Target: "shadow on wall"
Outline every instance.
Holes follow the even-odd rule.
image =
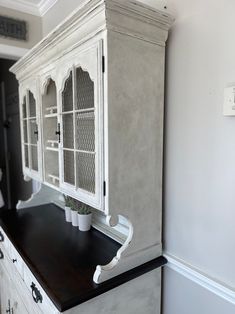
[[[32,183],[23,181],[21,152],[19,108],[18,99],[18,83],[13,74],[9,72],[9,68],[13,65],[15,61],[4,59],[0,59],[0,83],[1,85],[0,96],[0,167],[2,170],[2,180],[0,183],[0,188],[6,205],[1,209],[14,208],[19,199],[25,199],[29,198],[32,192]],[[5,108],[5,115],[4,112],[4,106]]]

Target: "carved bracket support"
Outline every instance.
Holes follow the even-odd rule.
[[[107,216],[106,219],[107,224],[111,227],[113,227],[118,224],[120,217],[125,220],[126,224],[129,226],[129,232],[125,242],[124,243],[119,250],[118,250],[116,255],[109,264],[105,265],[97,265],[96,270],[93,277],[93,281],[98,284],[99,283],[103,282],[117,275],[122,272],[123,272],[122,265],[122,256],[129,246],[132,240],[133,236],[133,226],[129,219],[123,216],[119,215],[114,217],[112,216]]]

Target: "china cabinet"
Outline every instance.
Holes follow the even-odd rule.
[[[64,21],[11,68],[19,81],[23,166],[23,171],[26,179],[35,179],[41,183],[41,189],[26,202],[20,201],[17,206],[18,210],[51,203],[61,205],[61,192],[93,207],[93,227],[118,242],[120,246],[109,261],[97,264],[93,272],[93,282],[101,285],[160,257],[162,253],[161,239],[162,211],[162,165],[163,143],[164,85],[165,47],[169,29],[173,21],[172,16],[163,9],[155,9],[136,1],[98,0],[86,0]],[[158,310],[151,309],[151,314],[159,313],[159,305],[160,285],[155,300]],[[158,269],[155,275],[159,284],[161,274]],[[143,281],[155,282],[144,274]],[[133,298],[137,291],[137,286],[133,284]],[[117,306],[116,313],[121,313],[121,305]],[[109,292],[112,299],[114,292]]]

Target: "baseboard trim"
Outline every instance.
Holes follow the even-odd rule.
[[[235,304],[235,290],[230,287],[229,287],[224,283],[218,281],[201,272],[200,270],[194,268],[193,266],[186,263],[182,260],[176,257],[166,253],[165,252],[164,256],[168,261],[167,265],[166,266],[199,285],[227,301],[233,304]]]

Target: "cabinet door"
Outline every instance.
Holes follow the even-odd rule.
[[[61,186],[64,192],[81,201],[98,209],[103,209],[103,172],[102,168],[103,148],[103,104],[102,100],[103,90],[102,55],[102,49],[101,42],[82,52],[77,51],[77,55],[72,58],[73,62],[67,70],[62,87],[61,94],[61,112],[60,116],[61,120],[61,164],[62,168],[61,181]]]
[[[32,178],[39,179],[40,177],[39,154],[39,135],[38,120],[39,120],[37,112],[36,97],[30,90],[26,90],[23,94],[23,99],[21,103],[21,116],[22,138],[22,146],[23,166],[24,174]]]
[[[60,131],[60,126],[58,122],[57,96],[57,89],[55,81],[51,78],[42,78],[43,82],[42,93],[42,129],[43,161],[44,159],[43,174],[45,183],[53,187],[59,187],[59,153]]]

